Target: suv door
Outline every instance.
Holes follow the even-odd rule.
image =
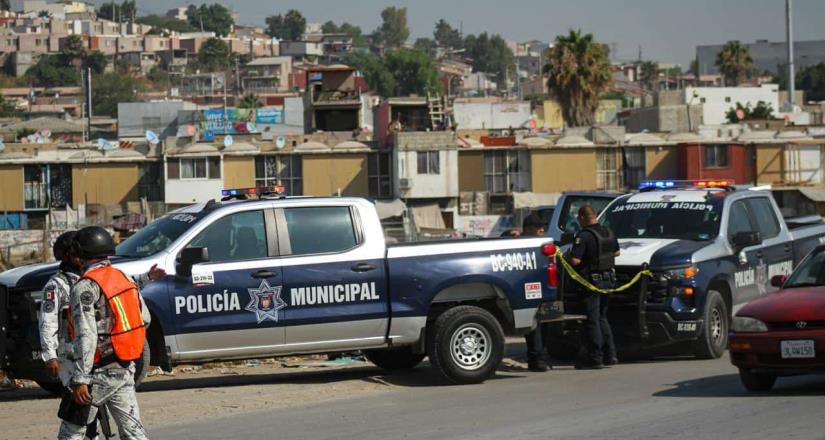
[[[228,356],[249,356],[272,353],[276,347],[284,344],[283,309],[285,305],[282,296],[282,274],[278,263],[274,213],[270,210],[256,209],[228,214],[214,221],[199,233],[186,247],[207,247],[210,261],[194,265],[192,269],[192,277],[175,277],[175,284],[171,290],[171,305],[175,320],[177,343],[182,359],[204,359]]]
[[[385,250],[383,244],[369,241],[361,223],[359,213],[355,206],[341,205],[304,207],[287,207],[276,210],[284,285],[284,298],[287,302],[286,313],[286,339],[290,351],[318,351],[359,346],[380,345],[384,343],[388,326],[387,293],[385,275]],[[381,230],[373,230],[371,234],[380,234]]]
[[[765,268],[764,257],[761,244],[740,249],[731,257],[734,261],[735,269],[733,276],[734,289],[733,296],[734,305],[745,302],[759,296],[758,283],[758,278],[762,276]],[[731,203],[727,223],[726,237],[731,244],[735,235],[741,232],[754,232],[758,230],[746,200],[742,199]]]
[[[764,262],[767,266],[766,272],[757,278],[757,288],[760,296],[778,289],[770,285],[770,278],[776,275],[783,275],[788,276],[792,272],[794,263],[792,243],[789,239],[788,233],[783,227],[776,214],[777,211],[770,198],[766,197],[755,197],[746,199],[750,211],[763,240],[762,251]]]

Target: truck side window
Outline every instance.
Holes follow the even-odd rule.
[[[750,217],[744,201],[738,201],[733,203],[731,207],[727,233],[729,238],[731,238],[739,232],[752,232],[753,228],[751,224]]]
[[[767,239],[772,238],[778,235],[780,231],[780,225],[769,199],[764,197],[747,199],[748,208],[753,213],[760,233],[763,239]]]
[[[264,258],[268,256],[266,241],[265,225],[262,211],[257,210],[232,214],[219,219],[206,228],[190,243],[188,247],[208,247],[210,262],[228,262]]]
[[[613,200],[608,197],[597,197],[575,196],[569,196],[566,200],[559,217],[558,224],[559,229],[567,233],[577,233],[581,228],[577,220],[578,210],[585,205],[591,205],[598,214]]]
[[[357,242],[352,215],[349,207],[345,206],[326,207],[286,208],[284,210],[291,247],[292,255],[306,255],[342,252],[356,247]]]

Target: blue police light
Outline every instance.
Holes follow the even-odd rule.
[[[655,181],[642,181],[639,186],[639,189],[661,189],[676,188],[676,181],[668,180],[657,180]]]

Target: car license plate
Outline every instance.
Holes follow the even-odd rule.
[[[816,357],[814,342],[813,340],[782,340],[780,346],[782,359],[814,358]]]

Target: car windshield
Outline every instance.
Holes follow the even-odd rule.
[[[167,215],[146,226],[116,247],[117,256],[140,258],[153,255],[165,249],[186,231],[199,221],[206,214],[199,212],[197,213],[180,213]]]
[[[825,286],[825,257],[825,249],[819,249],[806,258],[792,274],[783,287],[784,288],[790,288],[816,286]]]
[[[717,236],[719,231],[722,203],[722,199],[710,199],[699,202],[690,202],[670,201],[665,198],[660,201],[628,202],[631,198],[619,202],[609,207],[600,220],[602,224],[612,229],[617,238],[640,238],[693,240],[698,241],[709,240]]]

